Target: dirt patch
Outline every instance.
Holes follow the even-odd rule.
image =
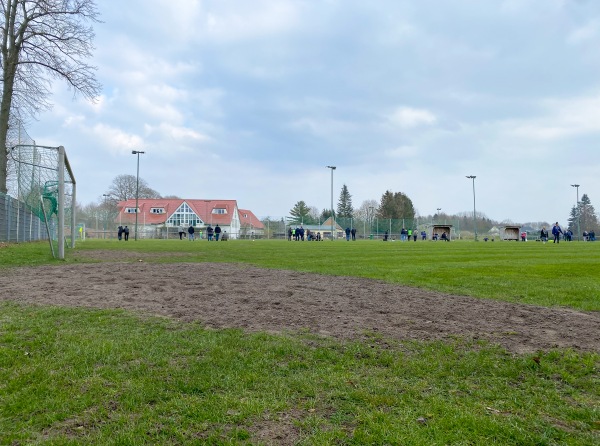
[[[205,326],[215,328],[237,327],[250,331],[284,332],[306,330],[323,335],[346,339],[360,337],[369,332],[399,340],[444,340],[459,336],[469,339],[483,339],[500,345],[512,352],[521,353],[558,348],[569,348],[600,352],[600,313],[530,306],[451,295],[390,284],[375,280],[266,269],[240,264],[191,263],[163,264],[145,262],[153,256],[130,253],[131,262],[83,264],[16,268],[3,271],[3,284],[0,299],[28,303],[99,308],[119,308],[188,321],[201,321]],[[108,258],[114,254],[94,252],[94,259]]]

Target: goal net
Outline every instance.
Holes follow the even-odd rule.
[[[74,206],[75,202],[76,184],[64,147],[56,147],[40,146],[33,144],[20,144],[9,148],[10,157],[14,164],[15,183],[13,187],[20,203],[22,203],[45,224],[53,256],[64,260],[65,254],[65,244],[74,247],[76,235]],[[70,232],[70,240],[64,235]]]

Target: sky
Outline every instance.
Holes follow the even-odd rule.
[[[576,199],[586,193],[595,207],[600,203],[600,1],[589,0],[231,0],[97,0],[102,22],[95,25],[95,50],[92,62],[104,89],[95,104],[77,96],[59,81],[53,83],[52,110],[41,114],[26,129],[38,145],[64,145],[76,178],[79,204],[100,203],[116,175],[136,174],[137,157],[130,152],[140,149],[140,177],[161,194],[196,199],[231,199],[260,217],[285,217],[299,200],[322,211],[331,207],[331,165],[336,166],[333,176],[333,200],[336,207],[343,184],[347,186],[355,209],[366,200],[377,200],[387,191],[406,193],[420,216],[435,214],[438,207],[446,214],[473,212],[473,174],[477,212],[491,219],[521,224],[541,221],[566,223]]]

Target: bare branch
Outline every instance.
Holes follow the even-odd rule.
[[[80,94],[88,100],[95,101],[101,90],[101,86],[95,77],[96,67],[85,62],[92,58],[94,33],[92,25],[99,22],[99,14],[94,0],[0,0],[0,7],[4,20],[0,22],[2,42],[0,53],[2,96],[0,102],[0,139],[5,146],[10,114],[17,113],[34,117],[40,112],[50,108],[51,79],[61,79],[67,83],[75,96]],[[6,192],[6,155],[4,150],[0,150],[0,192]]]

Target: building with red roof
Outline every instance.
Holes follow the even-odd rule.
[[[227,233],[228,238],[235,239],[255,230],[256,235],[264,233],[264,225],[251,211],[245,210],[240,214],[236,200],[192,199],[138,199],[137,223],[138,227],[138,237],[145,238],[166,238],[175,231],[168,229],[182,226],[187,229],[190,225],[195,227],[197,236],[201,230],[205,234],[206,229],[209,225],[213,227],[220,226],[223,234]],[[127,225],[133,233],[136,217],[136,199],[118,202],[119,214],[116,221],[121,226]]]

